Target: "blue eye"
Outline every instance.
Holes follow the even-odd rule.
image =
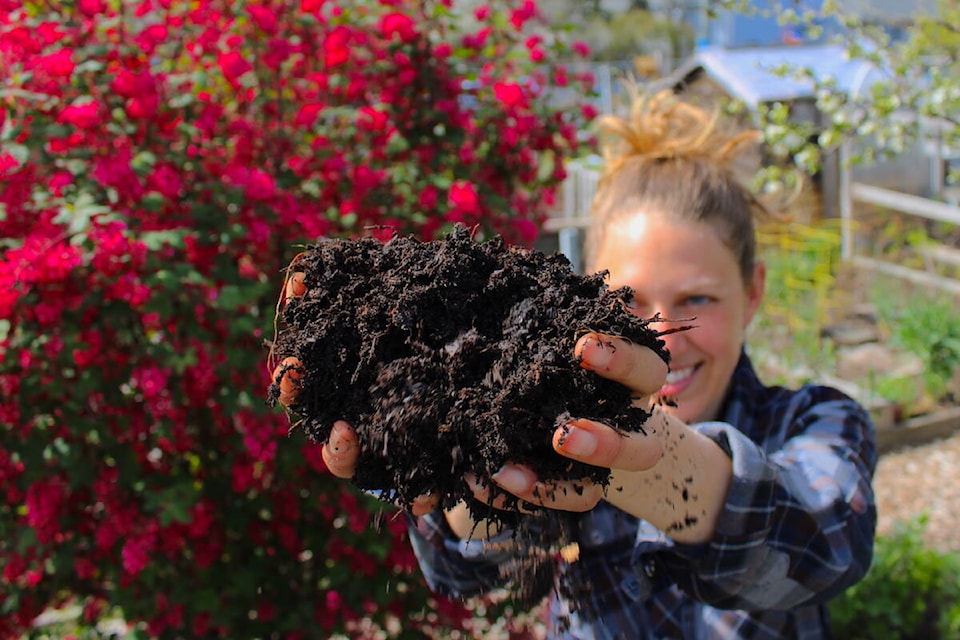
[[[707,304],[712,301],[712,297],[705,295],[694,295],[686,298],[685,303],[688,306],[701,306]]]

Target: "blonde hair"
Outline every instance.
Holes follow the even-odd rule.
[[[745,283],[752,279],[756,257],[756,235],[754,219],[772,214],[748,186],[751,171],[744,163],[746,151],[758,149],[759,131],[735,131],[722,127],[719,110],[711,112],[680,100],[669,91],[645,95],[634,89],[629,113],[625,116],[607,115],[598,120],[599,138],[605,161],[605,168],[591,211],[592,221],[586,237],[585,256],[588,267],[594,270],[597,253],[609,229],[621,219],[641,211],[663,215],[676,220],[702,222],[712,225],[736,257]]]

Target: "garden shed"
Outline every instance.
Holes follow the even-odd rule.
[[[839,90],[854,97],[868,91],[872,83],[882,79],[883,71],[863,60],[850,58],[844,45],[832,43],[816,43],[740,48],[702,47],[671,74],[657,83],[661,86],[706,102],[719,102],[732,98],[744,104],[754,113],[763,106],[778,103],[789,104],[794,121],[819,125],[823,116],[817,107],[814,82],[784,70],[808,70],[817,81],[832,81]],[[939,183],[943,159],[931,154],[929,146],[918,145],[892,161],[855,167],[855,181],[928,197]],[[823,169],[814,179],[818,188],[823,215],[834,218],[840,212],[841,164],[837,153],[825,157]]]

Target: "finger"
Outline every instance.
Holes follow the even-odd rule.
[[[305,273],[301,272],[293,272],[287,279],[285,284],[284,297],[285,301],[288,302],[296,297],[302,296],[306,293],[307,289],[304,283]]]
[[[285,406],[291,405],[295,400],[301,389],[301,380],[303,372],[302,364],[297,357],[290,356],[283,359],[279,365],[274,369],[273,376],[273,381],[280,377],[278,385],[280,392],[278,398],[279,402]]]
[[[534,514],[538,511],[530,505],[517,500],[518,496],[505,493],[502,487],[493,487],[494,484],[471,473],[465,474],[465,479],[476,500],[493,508],[501,510],[516,511],[526,514]]]
[[[416,497],[410,506],[410,512],[415,516],[420,516],[428,514],[436,510],[439,505],[439,497],[433,493],[429,493]]]
[[[539,480],[532,470],[522,465],[507,464],[491,477],[498,486],[527,503],[545,508],[577,512],[587,511],[593,508],[603,496],[603,489],[594,483],[586,480],[556,481],[547,482]]]
[[[600,467],[638,471],[652,468],[663,457],[663,444],[655,424],[646,429],[646,434],[638,432],[625,434],[620,433],[601,423],[585,419],[578,419],[569,422],[555,430],[553,438],[553,447],[560,454],[573,459]],[[651,418],[654,423],[660,419],[658,415]]]
[[[359,445],[356,434],[350,426],[344,421],[336,421],[333,426],[328,441],[322,448],[321,455],[327,467],[334,476],[345,479],[350,478],[354,475],[359,454]]]
[[[641,396],[647,396],[656,392],[664,384],[668,370],[667,363],[653,350],[621,338],[590,332],[581,337],[576,344],[574,353],[583,368],[595,372],[603,377],[623,384]]]

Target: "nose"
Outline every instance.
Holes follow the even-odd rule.
[[[667,350],[674,354],[678,352],[686,342],[684,335],[690,329],[683,329],[683,325],[678,325],[672,322],[667,323],[662,323],[658,330],[662,332],[669,332],[661,336]]]
[[[664,319],[651,325],[652,328],[662,333],[661,338],[664,342],[664,346],[671,355],[674,360],[688,348],[689,344],[689,334],[693,329],[694,323],[689,320],[691,319],[674,316],[661,312],[660,317]]]

